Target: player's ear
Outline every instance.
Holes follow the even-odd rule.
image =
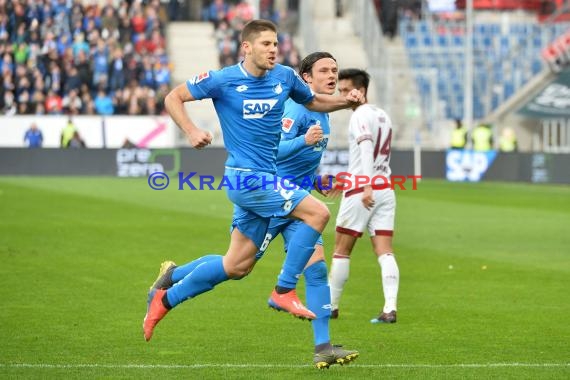
[[[312,77],[310,73],[304,72],[306,73],[302,73],[302,78],[305,82],[310,83],[310,79],[312,79]]]

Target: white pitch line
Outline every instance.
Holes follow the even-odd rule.
[[[264,364],[237,364],[223,363],[178,365],[174,364],[171,365],[165,364],[62,364],[22,363],[2,363],[0,368],[61,369],[97,368],[114,369],[190,369],[213,368],[282,368],[288,369],[313,367],[311,365]],[[419,369],[424,368],[428,369],[449,368],[508,368],[512,367],[529,368],[551,368],[570,367],[570,363],[459,363],[457,364],[350,364],[349,367],[366,368],[392,368]]]

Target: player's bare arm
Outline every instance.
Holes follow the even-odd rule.
[[[333,112],[341,109],[352,108],[365,102],[365,96],[359,90],[353,89],[346,96],[319,94],[315,94],[313,100],[305,105],[310,110],[318,112]]]
[[[212,136],[210,133],[199,128],[194,124],[187,114],[184,105],[185,102],[194,101],[194,98],[185,83],[177,86],[165,97],[165,108],[171,117],[180,129],[184,131],[191,146],[197,149],[201,149],[210,144],[212,140]]]

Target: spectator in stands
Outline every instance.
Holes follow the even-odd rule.
[[[14,95],[12,91],[8,90],[4,92],[3,103],[3,107],[2,111],[4,115],[10,116],[14,115],[17,111],[17,107]]]
[[[89,45],[85,40],[85,36],[83,32],[81,31],[80,31],[75,35],[74,40],[72,46],[74,57],[77,58],[80,52],[83,52],[86,57],[90,52]]]
[[[27,143],[28,148],[38,148],[42,147],[43,141],[43,135],[41,131],[37,126],[37,125],[34,121],[26,132],[24,136],[24,143]]]
[[[88,53],[83,52],[85,51],[80,50],[77,55],[75,59],[75,66],[78,72],[80,79],[82,85],[90,85],[93,75],[89,60],[88,59]]]
[[[106,45],[104,40],[100,38],[97,42],[97,46],[95,51],[93,54],[93,86],[97,88],[98,87],[103,86],[103,88],[106,88],[108,83],[109,61],[109,47]]]
[[[231,65],[235,63],[237,59],[238,46],[235,40],[228,36],[227,36],[218,44],[219,54],[219,62],[221,67],[225,66],[229,63]]]
[[[35,105],[35,109],[34,111],[35,115],[42,116],[40,115],[45,115],[45,108],[44,103],[36,103]]]
[[[168,17],[170,21],[174,21],[178,20],[180,16],[179,11],[179,0],[169,0],[168,3]]]
[[[397,33],[398,21],[398,4],[397,0],[382,0],[381,5],[381,23],[384,35],[391,39],[395,37]]]
[[[490,151],[493,146],[493,134],[491,130],[491,124],[480,124],[472,131],[472,137],[473,149],[474,151],[483,152]]]
[[[513,129],[509,127],[507,127],[502,130],[501,135],[499,139],[499,148],[501,152],[516,152],[518,149],[518,145],[515,133]]]
[[[170,69],[168,66],[168,62],[164,60],[161,60],[161,61],[155,64],[155,78],[156,88],[158,88],[163,85],[167,85],[171,82]]]
[[[214,0],[210,5],[205,11],[203,18],[208,21],[212,22],[214,24],[214,28],[217,29],[218,25],[222,20],[226,19],[229,8],[228,4],[226,4],[224,0]]]
[[[233,0],[228,2],[220,1],[214,1],[207,7],[203,10],[203,20],[208,20],[213,22],[216,28],[214,34],[218,48],[218,55],[219,63],[221,67],[232,65],[243,59],[242,53],[239,48],[240,45],[239,36],[245,24],[254,17],[256,11],[251,1],[245,0]],[[276,11],[272,0],[262,0],[258,2],[260,14],[264,19],[269,19],[280,24],[280,28],[283,32],[278,34],[279,42],[279,49],[278,62],[297,69],[300,62],[300,55],[298,50],[293,44],[291,36],[296,30],[297,20],[296,12],[288,12],[287,9]],[[224,14],[223,18],[212,20],[212,9],[224,9],[220,14]]]
[[[114,106],[112,98],[105,92],[104,87],[100,87],[100,88],[94,101],[95,109],[98,115],[114,115]]]
[[[235,15],[237,17],[244,22],[244,24],[250,21],[254,18],[255,14],[255,9],[251,3],[247,0],[240,0],[234,9]]]
[[[131,141],[130,141],[128,137],[125,137],[125,138],[121,147],[121,148],[128,149],[135,148],[138,146]]]
[[[160,15],[161,2],[157,0],[142,1],[116,0],[87,1],[83,0],[0,0],[0,113],[5,114],[18,113],[59,114],[63,112],[61,105],[62,99],[73,97],[70,91],[75,90],[82,103],[79,113],[95,114],[93,97],[101,84],[112,98],[116,91],[135,79],[133,93],[142,94],[151,93],[153,100],[148,102],[137,97],[131,102],[151,112],[160,112],[155,101],[155,93],[142,88],[149,85],[154,90],[171,79],[163,31],[165,18]],[[150,61],[150,69],[143,75],[143,62]],[[139,32],[144,36],[136,51],[132,48],[137,44]],[[151,72],[155,83],[140,83],[141,79],[148,81]],[[130,106],[116,107],[121,112],[128,113]],[[123,105],[129,104],[129,98]]]
[[[142,70],[140,78],[140,84],[144,87],[156,88],[156,83],[155,72],[151,60],[150,56],[144,56],[142,63]]]
[[[45,109],[47,114],[55,115],[59,115],[62,114],[63,109],[62,98],[52,89],[50,89],[46,98],[45,103]]]
[[[86,145],[84,141],[81,137],[78,131],[76,130],[73,135],[70,141],[69,140],[68,148],[86,148]]]
[[[75,115],[79,114],[82,109],[83,103],[81,99],[78,95],[78,89],[73,89],[63,98],[62,103],[63,109],[67,114],[71,115]]]
[[[69,69],[66,72],[67,76],[65,80],[64,89],[66,93],[70,93],[72,91],[78,92],[80,88],[82,83],[82,79],[80,75],[76,66],[74,65],[69,65]]]
[[[231,30],[229,23],[224,18],[219,24],[217,29],[215,30],[214,35],[216,39],[218,48],[219,48],[221,43],[224,39],[228,38],[237,42],[235,32],[232,28]]]
[[[23,91],[20,95],[18,104],[17,113],[23,115],[31,114],[33,110],[32,109],[30,105],[30,101],[29,94],[27,91]]]
[[[71,117],[69,117],[66,125],[62,131],[61,136],[60,146],[63,148],[68,148],[71,140],[72,140],[77,130],[75,126]]]
[[[113,53],[113,58],[110,65],[109,84],[110,90],[113,91],[120,89],[124,87],[126,82],[124,69],[125,65],[123,57],[123,52],[120,47],[116,47]]]
[[[455,120],[456,125],[454,130],[452,131],[451,138],[451,149],[461,150],[465,148],[467,141],[467,129],[463,125],[462,121],[459,119]]]

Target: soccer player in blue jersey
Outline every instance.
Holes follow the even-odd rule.
[[[277,159],[277,175],[290,180],[310,192],[313,188],[326,196],[333,185],[316,176],[323,153],[326,149],[330,132],[329,117],[327,113],[311,111],[290,99],[286,102],[282,122],[282,132]],[[314,252],[303,272],[305,277],[307,305],[317,316],[312,322],[315,346],[314,363],[317,368],[327,368],[332,364],[345,364],[357,358],[359,352],[331,345],[329,333],[329,322],[331,314],[331,298],[322,239],[318,238]],[[299,73],[303,80],[308,83],[313,92],[323,94],[335,94],[338,72],[337,62],[331,54],[326,52],[316,52],[305,57],[301,63]],[[263,243],[257,255],[257,260],[263,256],[269,243],[281,233],[284,240],[285,252],[301,221],[285,218],[272,218]]]
[[[174,121],[186,134],[192,146],[200,150],[210,144],[212,137],[210,133],[197,127],[185,112],[184,102],[211,98],[219,118],[228,155],[225,172],[226,192],[234,207],[230,245],[225,255],[207,255],[178,268],[170,262],[163,263],[159,277],[151,287],[147,311],[143,324],[144,336],[147,341],[151,339],[155,326],[173,308],[184,301],[212,289],[218,284],[229,279],[239,279],[247,275],[255,262],[256,254],[261,246],[271,217],[291,217],[303,221],[288,244],[288,254],[275,288],[270,297],[272,306],[302,318],[315,319],[315,314],[306,308],[297,297],[295,289],[299,276],[303,271],[330,216],[327,207],[304,189],[294,186],[276,175],[276,161],[285,101],[290,98],[314,111],[327,112],[350,107],[363,101],[362,94],[356,90],[344,96],[314,94],[298,75],[290,68],[277,64],[277,28],[271,21],[253,20],[244,27],[241,37],[245,57],[241,63],[220,70],[203,73],[174,88],[165,99],[166,109]]]

